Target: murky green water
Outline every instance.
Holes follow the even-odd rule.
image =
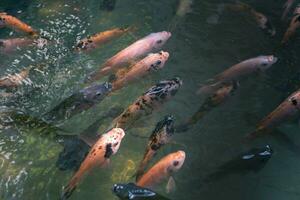
[[[261,138],[249,144],[240,143],[243,136],[254,129],[256,123],[279,104],[282,100],[300,86],[298,53],[300,46],[296,37],[292,45],[275,52],[280,61],[264,75],[252,76],[243,80],[237,93],[227,102],[210,113],[193,128],[184,134],[178,134],[174,137],[177,144],[166,145],[159,153],[156,160],[170,152],[181,149],[187,153],[185,165],[175,176],[177,187],[175,193],[168,195],[172,199],[254,199],[291,200],[300,198],[299,188],[300,164],[299,155],[292,152],[281,142],[271,137]],[[214,0],[195,0],[192,13],[186,15],[178,24],[167,44],[163,49],[170,52],[170,58],[164,69],[119,91],[108,97],[95,108],[67,121],[62,127],[72,133],[79,133],[97,119],[100,114],[109,108],[119,106],[125,108],[147,89],[157,81],[178,76],[183,79],[184,84],[176,96],[160,110],[144,120],[128,131],[119,151],[111,160],[111,166],[104,170],[96,169],[85,178],[72,196],[72,199],[116,199],[111,192],[111,188],[114,183],[135,181],[132,177],[135,168],[142,156],[147,140],[135,137],[130,134],[149,135],[157,122],[168,114],[175,115],[177,124],[191,115],[204,99],[200,96],[196,96],[195,92],[201,83],[230,66],[245,59],[265,54],[273,54],[288,24],[280,21],[283,2],[270,0],[262,1],[256,0],[246,1],[258,10],[268,15],[277,29],[277,35],[272,38],[262,32],[246,15],[225,11],[221,15],[218,11],[218,5],[228,1]],[[35,117],[46,112],[76,90],[82,87],[85,76],[96,68],[108,58],[137,39],[153,32],[167,30],[173,18],[177,4],[176,0],[161,1],[149,0],[118,0],[116,8],[112,13],[100,12],[99,7],[100,0],[79,1],[73,0],[34,0],[30,1],[0,1],[0,11],[4,10],[30,24],[55,42],[44,49],[30,49],[22,50],[10,55],[0,55],[0,75],[16,72],[31,64],[41,63],[47,66],[42,70],[33,72],[30,76],[31,84],[19,88],[15,93],[25,95],[16,105]],[[2,131],[0,138],[0,199],[58,199],[64,186],[72,176],[73,171],[60,171],[55,165],[59,153],[63,147],[50,133],[41,132],[37,129],[22,126]],[[259,144],[271,144],[276,152],[263,170],[256,173],[232,174],[217,182],[202,185],[202,180],[207,174],[212,172],[220,165],[239,153]],[[90,54],[75,54],[70,50],[77,40],[90,34],[114,27],[122,27],[133,24],[139,28],[135,33],[127,35]],[[296,122],[279,127],[296,143],[300,142],[299,128]],[[0,38],[14,37],[20,35],[8,29],[1,29]],[[101,130],[106,130],[112,119],[108,118],[101,123]],[[165,194],[163,183],[156,191]],[[211,16],[220,15],[217,21]]]

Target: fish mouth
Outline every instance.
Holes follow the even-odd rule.
[[[273,64],[277,62],[278,61],[278,57],[276,57],[273,55],[272,55],[268,57],[268,61],[272,63]]]
[[[125,135],[125,133],[123,129],[121,128],[115,128],[112,130],[120,136],[120,140],[121,138],[122,140]]]
[[[160,53],[165,60],[167,60],[169,57],[169,53],[164,51],[160,51]]]
[[[169,39],[172,35],[171,32],[165,31],[163,31],[163,35],[164,33]]]

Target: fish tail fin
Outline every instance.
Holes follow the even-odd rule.
[[[79,181],[77,177],[76,178],[76,174],[71,180],[64,190],[62,195],[61,198],[63,200],[68,199],[72,194],[76,188],[78,184]]]
[[[136,181],[138,181],[144,173],[145,171],[145,169],[150,160],[154,157],[155,153],[155,151],[154,151],[150,149],[151,150],[146,151],[143,158],[142,162],[140,164],[136,173]]]
[[[79,180],[80,182],[82,176],[83,176],[84,171],[82,167],[79,167],[81,168],[77,171],[68,184],[64,189],[61,198],[62,199],[64,200],[69,198],[72,194],[76,188],[79,183]]]

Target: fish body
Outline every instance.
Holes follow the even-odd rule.
[[[117,70],[122,67],[126,67],[129,63],[153,51],[158,51],[156,50],[162,49],[161,48],[171,36],[171,33],[166,31],[161,31],[163,32],[152,33],[145,37],[137,41],[126,48],[117,53],[117,54],[106,61],[102,67],[102,68],[96,71],[89,76],[87,81],[89,82],[97,80],[104,76],[113,72]]]
[[[249,13],[255,21],[259,28],[266,32],[267,33],[271,36],[273,36],[277,33],[276,32],[275,28],[267,17],[267,16],[260,12],[259,12],[249,5],[244,3],[238,2],[235,4],[227,4],[229,5],[225,6],[231,10],[236,11]]]
[[[161,81],[152,87],[146,92],[141,96],[131,105],[119,116],[113,121],[112,127],[117,127],[122,128],[126,130],[127,129],[137,120],[143,116],[150,115],[153,111],[154,110],[158,108],[164,103],[170,99],[171,97],[175,95],[182,84],[182,81],[178,78],[173,78],[173,79]]]
[[[272,112],[267,116],[258,124],[256,129],[255,131],[246,137],[250,138],[254,138],[260,135],[265,133],[269,130],[271,130],[278,126],[284,122],[290,120],[299,115],[300,107],[300,90],[298,90],[291,95],[286,99]]]
[[[119,89],[123,87],[127,84],[142,77],[151,72],[160,70],[160,69],[164,67],[165,63],[168,59],[169,57],[169,53],[167,52],[161,51],[158,53],[150,54],[146,57],[132,66],[125,72],[120,71],[122,72],[116,74],[116,78],[115,79],[112,83],[112,90],[114,91]]]
[[[112,187],[112,192],[118,197],[122,200],[145,200],[149,199],[156,200],[166,200],[168,199],[151,190],[146,188],[140,187],[133,183],[129,183],[127,184],[114,184],[113,189]]]
[[[222,178],[232,174],[242,173],[246,173],[250,171],[257,172],[263,168],[272,156],[273,152],[272,148],[268,145],[266,145],[266,146],[258,148],[253,148],[248,151],[237,156],[227,162],[219,167],[216,171],[205,178],[204,182],[208,183],[209,182],[216,181]]]
[[[109,92],[111,92],[112,87],[111,84],[106,82],[107,83],[101,84],[94,84],[83,89],[73,94],[58,105],[52,109],[52,110],[45,114],[44,113],[44,118],[47,120],[63,120],[69,118],[86,110],[87,110],[103,100]]]
[[[229,97],[233,95],[233,94],[236,90],[238,86],[238,83],[234,82],[229,83],[231,82],[224,84],[211,95],[207,98],[197,111],[188,119],[186,123],[183,124],[176,128],[179,132],[183,132],[188,130],[189,128],[195,124],[201,119],[209,112],[213,109],[224,103]]]
[[[285,20],[288,14],[288,13],[290,10],[295,0],[287,0],[284,5],[283,7],[284,9],[281,19],[281,20]]]
[[[0,52],[7,54],[15,51],[20,48],[32,46],[34,46],[34,45],[40,48],[46,45],[47,44],[47,40],[42,38],[35,39],[31,38],[13,38],[9,39],[0,39]]]
[[[85,159],[80,166],[79,170],[76,172],[64,190],[62,197],[64,199],[65,199],[69,198],[79,183],[82,178],[82,176],[92,169],[93,168],[97,166],[103,167],[108,163],[111,156],[117,153],[118,150],[120,146],[122,140],[125,135],[125,133],[122,129],[118,128],[115,128],[102,135],[101,136],[98,141],[94,144]]]
[[[164,119],[157,123],[157,124],[150,137],[149,138],[147,147],[143,157],[143,159],[140,164],[137,171],[136,180],[138,181],[140,177],[144,174],[145,169],[148,164],[156,154],[159,149],[166,144],[169,143],[174,133],[174,120],[173,116],[166,116]]]
[[[116,28],[102,32],[96,34],[83,39],[78,42],[75,48],[78,51],[88,51],[94,49],[103,45],[119,37],[120,37],[131,30],[133,29],[129,27],[130,28]]]
[[[191,12],[192,11],[192,7],[193,1],[191,0],[179,0],[179,4],[176,12],[176,16],[181,17],[185,16],[186,14]]]
[[[152,167],[137,181],[136,185],[142,187],[148,188],[151,189],[162,182],[162,181],[167,179],[171,177],[173,173],[177,172],[181,168],[184,163],[185,159],[186,156],[184,151],[176,151],[178,152],[171,153],[164,157],[160,160]]]
[[[199,89],[198,93],[203,93],[201,92],[208,93],[213,92],[220,88],[224,83],[234,81],[238,81],[243,77],[251,74],[257,72],[263,72],[269,68],[274,64],[277,62],[278,58],[272,55],[267,55],[269,56],[260,56],[253,58],[251,58],[234,65],[218,75],[212,80],[212,84],[203,86]]]
[[[286,44],[295,34],[297,30],[300,26],[300,14],[296,14],[298,15],[295,15],[292,19],[288,28],[285,33],[281,42],[281,44]]]
[[[37,36],[38,34],[38,32],[36,31],[30,26],[23,22],[17,18],[13,16],[9,15],[6,13],[2,12],[1,14],[0,12],[0,28],[3,27],[8,27],[13,29],[19,31],[26,33],[32,36]]]
[[[20,86],[24,83],[24,80],[28,77],[29,73],[33,66],[31,66],[29,67],[24,69],[20,72],[13,75],[8,75],[4,77],[0,78],[0,88],[16,88]]]

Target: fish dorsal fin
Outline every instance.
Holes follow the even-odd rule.
[[[5,12],[0,12],[0,15],[7,15],[7,13]]]
[[[174,179],[171,175],[166,186],[166,192],[169,193],[173,192],[176,188],[176,184]]]

